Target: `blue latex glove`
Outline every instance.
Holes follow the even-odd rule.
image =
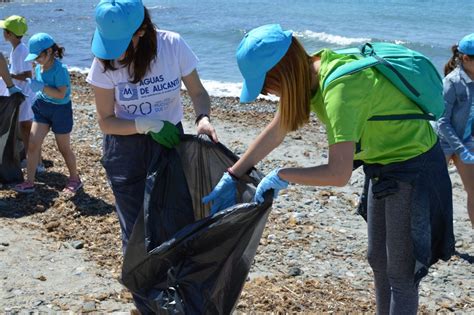
[[[460,158],[463,163],[468,164],[474,164],[474,153],[470,152],[467,148],[464,148],[459,155]]]
[[[27,78],[26,80],[28,83],[32,91],[35,92],[41,91],[44,89],[45,85],[44,83],[35,79]]]
[[[18,87],[15,85],[12,86],[7,88],[9,92],[9,95],[13,95],[15,93],[22,93],[22,90]]]
[[[205,205],[213,200],[213,204],[211,208],[211,215],[212,215],[224,209],[232,206],[236,204],[237,185],[237,181],[227,172],[225,172],[218,183],[209,195],[203,197],[202,201]]]
[[[273,198],[275,199],[277,196],[279,191],[288,187],[288,182],[282,179],[278,175],[279,170],[280,172],[280,167],[272,171],[262,179],[258,186],[256,190],[255,197],[255,201],[259,203],[263,203],[264,199],[263,194],[270,189],[274,189],[274,194]]]

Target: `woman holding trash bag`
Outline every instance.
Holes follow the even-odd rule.
[[[183,116],[183,108],[180,95],[181,81],[185,84],[196,112],[197,133],[207,134],[217,143],[216,133],[209,119],[210,99],[199,78],[196,68],[198,59],[179,34],[170,31],[158,30],[152,22],[148,11],[143,5],[141,0],[102,0],[95,9],[96,29],[92,42],[92,51],[95,56],[87,80],[94,90],[99,125],[104,134],[103,155],[102,162],[115,197],[117,212],[121,228],[124,253],[138,215],[143,206],[145,185],[147,170],[156,147],[155,141],[161,145],[161,150],[171,149],[179,143],[179,136],[183,131],[181,120]],[[144,314],[151,312],[142,299],[134,296],[135,303],[140,312]]]
[[[262,202],[264,192],[273,188],[274,197],[291,183],[320,186],[345,186],[350,179],[354,159],[364,161],[364,169],[371,179],[368,200],[368,259],[374,273],[377,310],[377,314],[416,314],[418,305],[418,283],[430,265],[440,258],[447,259],[453,251],[451,183],[445,166],[445,162],[436,135],[427,120],[367,121],[372,115],[405,114],[423,112],[380,73],[371,68],[334,80],[322,91],[322,83],[332,70],[356,59],[351,55],[340,55],[328,49],[324,49],[313,55],[308,55],[291,31],[286,31],[276,24],[260,26],[247,33],[239,45],[236,55],[238,64],[244,79],[240,102],[251,102],[260,94],[273,94],[280,97],[278,110],[273,120],[254,141],[243,155],[223,176],[212,192],[202,200],[213,203],[211,210],[214,213],[235,203],[236,178],[242,175],[279,145],[289,131],[296,130],[308,121],[310,112],[315,112],[326,127],[329,147],[328,163],[320,166],[301,168],[277,168],[264,177],[257,188],[255,198],[257,202]],[[443,239],[435,248],[430,248],[430,229],[422,229],[430,225],[430,215],[432,222],[440,223],[431,232]],[[425,264],[420,268],[419,260]]]

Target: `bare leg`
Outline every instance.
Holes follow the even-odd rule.
[[[70,143],[70,134],[55,134],[56,141],[60,152],[64,158],[65,161],[69,171],[70,177],[71,179],[75,180],[79,180],[79,177],[77,171],[76,162],[76,158],[71,148]]]
[[[457,156],[453,156],[453,161],[457,168],[459,174],[463,183],[465,189],[467,193],[467,208],[472,227],[474,228],[474,165],[468,164],[463,163]]]
[[[23,142],[26,153],[27,153],[28,148],[29,144],[29,139],[32,125],[32,121],[30,120],[26,121],[23,121],[19,123],[20,128],[20,132],[21,138]]]
[[[29,143],[27,157],[28,155],[27,162],[27,182],[34,184],[35,178],[36,168],[38,164],[41,150],[42,143],[50,128],[49,125],[41,123],[33,122],[29,139]]]

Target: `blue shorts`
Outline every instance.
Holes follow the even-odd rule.
[[[440,141],[441,147],[446,157],[449,157],[455,154],[455,152],[454,148],[452,148],[448,142],[442,139],[440,139]],[[472,152],[474,151],[474,139],[471,137],[472,138],[467,141],[463,141],[463,143],[466,147],[466,148]]]
[[[72,104],[71,102],[64,104],[56,104],[50,103],[40,99],[37,99],[34,103],[32,107],[33,112],[34,116],[33,120],[36,122],[46,124],[50,126],[52,130],[55,134],[69,134],[72,130],[73,125]]]

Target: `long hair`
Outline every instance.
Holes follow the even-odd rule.
[[[141,30],[145,32],[143,37],[140,39],[136,48],[133,47],[132,40],[130,43],[122,60],[118,61],[120,65],[127,67],[129,73],[132,78],[131,83],[138,83],[145,75],[150,68],[152,62],[157,56],[157,45],[156,28],[151,19],[148,11],[145,7],[144,21],[134,34]],[[104,71],[111,70],[117,70],[113,64],[113,60],[101,60],[104,66]]]
[[[462,64],[462,60],[463,56],[466,56],[472,60],[474,60],[474,55],[466,55],[462,53],[458,50],[458,45],[453,45],[451,48],[453,54],[444,67],[444,72],[445,76],[447,75],[455,69],[458,65]]]
[[[52,54],[54,57],[55,58],[62,59],[64,55],[65,49],[65,48],[60,46],[55,43],[51,46],[52,50]]]
[[[306,52],[301,43],[293,36],[292,42],[285,56],[267,73],[262,93],[266,94],[272,91],[280,91],[280,104],[279,108],[281,120],[281,127],[287,131],[294,131],[309,121],[311,96],[311,77],[310,62],[311,58]]]
[[[451,57],[445,65],[444,68],[444,75],[446,76],[456,68],[460,61],[460,53],[458,50],[458,45],[454,45],[451,47],[452,55]]]
[[[55,43],[52,46],[42,51],[40,54],[45,53],[48,49],[52,49],[52,52],[50,57],[49,60],[52,60],[56,58],[58,59],[62,59],[64,55],[65,49],[65,48],[60,46]]]

